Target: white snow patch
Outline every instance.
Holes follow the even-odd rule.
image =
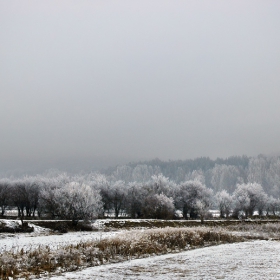
[[[100,231],[98,232],[94,231],[90,232],[71,232],[63,234],[54,234],[48,229],[43,228],[35,225],[31,223],[28,224],[34,227],[34,232],[30,233],[18,233],[14,234],[10,233],[0,233],[0,252],[11,250],[31,249],[35,249],[41,246],[47,246],[51,249],[55,249],[72,244],[77,244],[81,242],[99,240],[116,235],[123,231],[105,232]],[[8,220],[1,220],[0,222],[3,222],[11,228],[13,228],[19,225],[20,221]]]

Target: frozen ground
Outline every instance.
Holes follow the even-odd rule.
[[[248,242],[222,245],[198,249],[176,254],[172,254],[130,261],[118,264],[105,265],[86,269],[76,272],[66,273],[60,276],[48,278],[40,278],[44,279],[60,280],[65,279],[77,279],[81,280],[90,279],[149,279],[240,279],[280,279],[280,242],[274,241],[253,241]]]
[[[0,252],[5,250],[9,250],[13,249],[17,250],[22,248],[27,249],[36,248],[40,246],[49,246],[52,250],[68,244],[76,244],[85,241],[95,240],[99,240],[117,234],[117,232],[73,232],[60,235],[53,235],[55,234],[35,236],[31,234],[30,235],[26,234],[0,234]]]
[[[9,250],[13,249],[15,250],[36,248],[40,246],[49,246],[50,249],[55,249],[65,245],[72,244],[76,244],[80,242],[94,240],[98,240],[115,235],[120,232],[72,232],[64,234],[52,234],[50,230],[39,227],[29,223],[30,226],[34,226],[34,232],[30,233],[18,233],[14,234],[8,233],[0,233],[0,252]],[[12,228],[16,223],[20,223],[19,221],[5,220],[4,222]]]
[[[56,276],[41,278],[42,279],[62,280],[63,279],[79,279],[79,280],[92,279],[182,279],[280,279],[280,242],[274,241],[253,241],[249,242],[222,245],[204,248],[194,250],[176,254],[170,254],[161,256],[129,261],[117,264],[113,264],[90,268],[75,272],[71,272]],[[52,249],[57,249],[69,244],[76,244],[82,241],[97,240],[118,234],[123,231],[113,232],[74,232],[61,235],[54,235],[48,230],[34,226],[34,233],[24,233],[10,234],[0,233],[0,251],[11,250],[19,251],[21,248],[34,249],[40,246],[47,246]],[[105,221],[97,221],[94,226],[101,230],[104,226]],[[9,223],[11,228],[19,221],[13,221],[5,220],[5,223]]]

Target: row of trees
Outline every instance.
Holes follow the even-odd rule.
[[[72,179],[65,174],[61,174],[51,178],[39,176],[31,177],[27,177],[15,180],[5,179],[0,180],[0,203],[1,215],[3,216],[7,208],[16,207],[19,217],[23,218],[25,216],[29,217],[37,215],[39,216],[46,215],[52,218],[72,219],[73,223],[78,221],[80,219],[89,219],[98,215],[102,206],[102,201],[99,190],[95,189],[81,181],[82,178]]]
[[[126,165],[118,166],[113,169],[108,169],[105,173],[110,180],[114,181],[121,180],[127,183],[135,181],[141,183],[146,182],[155,174],[162,174],[178,184],[185,181],[192,180],[198,180],[204,184],[209,188],[213,189],[215,193],[226,189],[231,195],[235,191],[237,184],[253,182],[259,183],[263,188],[267,194],[280,197],[280,160],[279,156],[268,156],[260,155],[257,157],[231,157],[227,159],[220,159],[212,160],[208,158],[200,158],[192,160],[180,161],[166,161],[156,160],[139,163],[133,163]]]
[[[242,214],[247,217],[253,215],[254,211],[258,211],[259,215],[271,213],[276,214],[280,206],[279,200],[267,195],[259,183],[238,183],[232,195],[224,189],[216,193],[198,180],[188,180],[177,184],[161,174],[153,175],[147,182],[131,182],[127,183],[121,180],[111,181],[103,174],[88,174],[81,176],[69,176],[65,174],[57,174],[53,176],[43,176],[27,177],[20,179],[0,179],[0,207],[2,217],[8,207],[17,207],[18,217],[31,216],[47,216],[54,219],[72,219],[74,224],[79,220],[112,215],[116,218],[123,214],[133,218],[148,218],[167,219],[178,218],[181,214],[184,219],[195,219],[199,217],[203,222],[210,208],[219,208],[221,217],[237,216]]]

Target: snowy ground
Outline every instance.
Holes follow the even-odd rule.
[[[176,254],[172,254],[142,259],[134,260],[118,264],[113,264],[90,268],[76,272],[66,273],[60,276],[48,278],[40,278],[44,279],[60,280],[65,279],[77,279],[81,280],[90,279],[163,279],[243,279],[280,279],[280,242],[274,241],[253,241],[248,242],[222,245],[198,249]]]
[[[48,246],[52,249],[55,249],[65,245],[72,244],[76,244],[85,241],[95,240],[99,240],[116,234],[119,232],[73,232],[60,235],[55,235],[53,234],[49,235],[45,235],[35,236],[31,234],[30,235],[26,234],[0,234],[0,252],[2,251],[14,249],[17,250],[22,248],[27,249],[36,248],[40,246]]]
[[[29,223],[29,225],[34,227],[34,232],[30,233],[18,233],[14,234],[8,233],[0,233],[0,252],[11,250],[15,250],[36,248],[40,246],[49,246],[50,249],[56,249],[62,246],[70,244],[76,244],[84,241],[99,240],[107,237],[114,236],[121,231],[107,232],[101,232],[103,231],[95,232],[71,232],[63,234],[54,234],[49,230]],[[1,222],[5,223],[4,222],[12,228],[21,221],[4,220]]]
[[[62,280],[63,279],[80,279],[78,280],[90,279],[181,279],[280,279],[280,242],[274,241],[253,241],[249,242],[222,245],[198,249],[176,254],[172,254],[129,261],[117,264],[102,265],[98,267],[89,268],[79,271],[40,279]],[[19,251],[22,248],[27,249],[36,248],[40,246],[47,246],[51,249],[56,249],[69,244],[76,244],[82,241],[97,240],[116,235],[124,231],[112,232],[71,232],[63,235],[53,234],[48,230],[34,226],[34,233],[19,233],[15,234],[7,233],[0,233],[0,252],[11,250]],[[104,228],[104,223],[108,221],[99,220],[95,222],[94,226],[100,229]],[[11,228],[20,221],[5,220],[1,222],[9,224]]]

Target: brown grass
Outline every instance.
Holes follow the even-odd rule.
[[[227,225],[226,230],[239,233],[239,235],[242,235],[248,239],[261,239],[268,240],[266,239],[280,240],[280,223],[240,223],[240,224],[228,226]]]
[[[237,220],[205,220],[203,225],[199,220],[164,220],[144,219],[140,220],[126,219],[118,219],[114,220],[104,220],[102,221],[104,229],[112,230],[117,229],[128,229],[151,228],[159,228],[172,227],[176,228],[205,226],[210,227],[222,227],[233,226],[241,224],[260,224],[275,223],[280,225],[279,219],[269,220],[265,219],[261,220],[253,219],[255,220],[249,220],[251,219],[241,221]]]
[[[5,279],[21,277],[28,279],[31,275],[45,275],[57,271],[71,271],[90,266],[95,266],[107,263],[119,262],[124,260],[147,257],[147,256],[165,254],[171,252],[176,252],[208,245],[218,244],[228,242],[236,242],[243,241],[243,238],[235,236],[220,230],[214,230],[210,228],[166,228],[164,229],[153,229],[142,231],[130,231],[119,235],[119,236],[98,241],[82,242],[76,245],[65,246],[53,251],[48,246],[40,247],[39,249],[21,250],[11,252],[7,251],[0,254],[0,275],[1,279]]]

